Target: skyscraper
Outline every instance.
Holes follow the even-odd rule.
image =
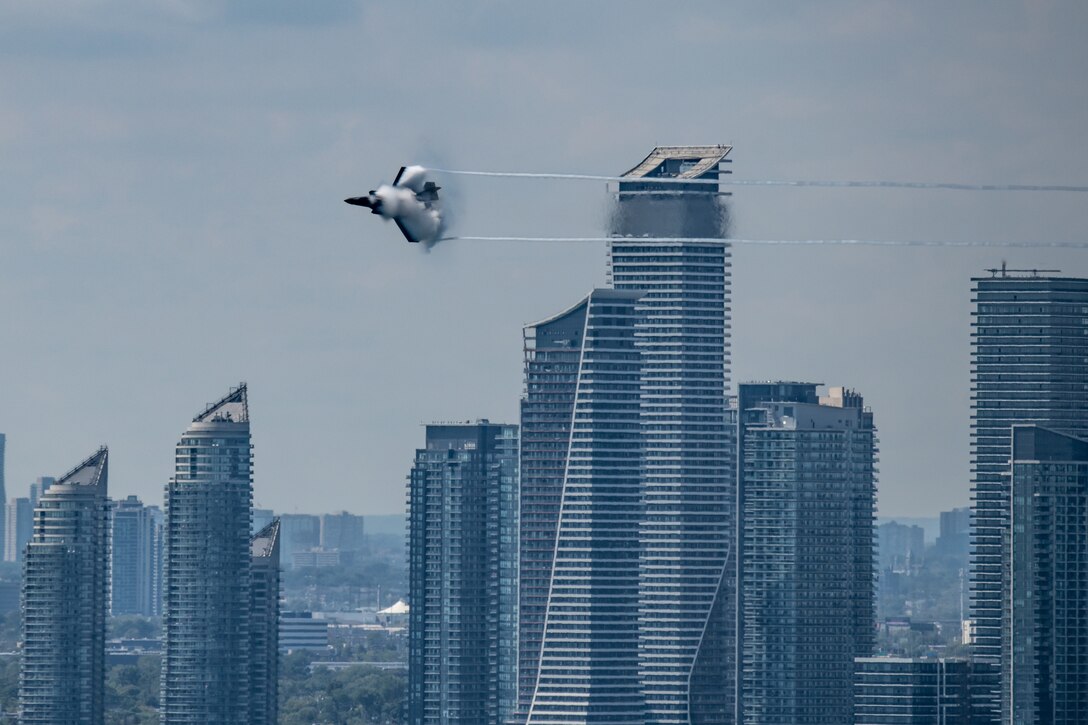
[[[836,387],[816,404],[816,384],[741,384],[738,404],[741,423],[739,478],[743,496],[742,629],[742,722],[749,724],[835,725],[852,721],[854,659],[872,654],[874,615],[873,523],[875,504],[875,433],[872,416],[857,393]],[[774,395],[776,385],[784,395]]]
[[[33,511],[30,500],[26,498],[13,498],[5,506],[5,532],[4,561],[17,563],[22,561],[25,547],[31,536]]]
[[[528,723],[644,724],[646,716],[639,675],[639,527],[642,520],[640,388],[642,355],[635,345],[635,305],[641,293],[634,291],[596,290],[568,310],[525,328],[526,390],[522,405],[521,681],[521,709]]]
[[[135,496],[129,496],[123,500],[114,502],[112,507],[110,568],[111,584],[111,612],[114,616],[123,615],[154,616],[159,613],[158,594],[160,553],[156,550],[161,542],[161,521],[156,508],[146,506]]]
[[[1012,480],[1008,566],[1010,581],[1005,597],[1005,623],[1002,651],[1003,699],[1003,722],[1012,725],[1072,725],[1088,721],[1088,507],[1088,441],[1040,427],[1015,425],[1012,429]]]
[[[251,541],[250,628],[249,656],[250,660],[250,686],[249,725],[276,725],[278,721],[279,629],[280,598],[279,520],[274,520],[253,536]]]
[[[99,725],[104,722],[105,646],[108,581],[108,452],[104,446],[61,478],[42,496],[34,513],[33,534],[25,556],[23,598],[23,652],[20,685],[21,724],[54,725],[58,723],[81,723]]]
[[[426,426],[426,447],[417,450],[408,483],[410,616],[408,722],[412,725],[498,725],[513,712],[516,683],[517,427],[482,420],[475,423]]]
[[[736,607],[736,508],[731,425],[728,419],[730,244],[725,240],[727,211],[717,185],[702,182],[718,180],[730,146],[659,147],[624,176],[631,181],[620,181],[612,232],[619,237],[608,244],[609,281],[615,289],[642,291],[635,334],[643,365],[641,418],[644,452],[641,594],[641,678],[651,724],[732,723],[735,705]],[[692,184],[654,184],[656,178],[689,179]],[[678,237],[698,237],[699,241],[676,241]]]
[[[244,383],[197,415],[176,446],[175,473],[166,489],[165,532],[164,650],[160,704],[162,724],[236,725],[249,722],[250,666],[248,647],[250,632],[250,514],[252,495],[252,461],[247,389]]]
[[[975,308],[972,313],[972,406],[971,453],[973,493],[971,610],[975,625],[973,655],[996,663],[1000,659],[1003,593],[1007,585],[1003,563],[1003,547],[1008,531],[1011,425],[1034,423],[1068,435],[1088,436],[1088,387],[1084,386],[1088,365],[1088,280],[1001,269],[991,271],[991,276],[972,279]]]

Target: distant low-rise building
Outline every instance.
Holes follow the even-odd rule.
[[[297,551],[292,554],[291,561],[293,568],[322,568],[335,567],[341,565],[342,561],[342,556],[340,550],[329,550],[319,547],[315,547],[304,551]]]
[[[281,652],[287,652],[299,650],[322,650],[327,648],[329,643],[329,624],[326,620],[315,618],[312,612],[282,612],[279,622],[279,648]]]

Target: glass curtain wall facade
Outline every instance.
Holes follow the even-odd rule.
[[[1011,441],[1012,424],[1035,424],[1080,437],[1088,435],[1088,304],[1088,279],[1046,277],[1001,269],[991,271],[992,277],[973,278],[972,347],[972,406],[971,453],[973,491],[971,612],[975,623],[974,656],[994,662],[1000,661],[1002,628],[1003,594],[1008,584],[1004,550],[1008,529]]]
[[[516,695],[517,549],[517,492],[518,426],[492,423],[482,420],[475,423],[426,426],[426,447],[417,450],[408,485],[410,611],[409,616],[409,675],[408,722],[412,725],[499,725],[513,713]]]
[[[641,725],[647,722],[639,676],[639,525],[642,520],[640,387],[641,355],[635,344],[636,305],[640,292],[597,290],[564,313],[525,328],[526,392],[522,402],[522,457],[524,530],[523,551],[528,557],[524,583],[536,616],[523,622],[522,630],[537,656],[524,665],[535,682],[527,707],[527,723]],[[542,522],[542,514],[556,517]]]
[[[736,674],[736,500],[732,430],[728,401],[731,250],[726,237],[728,222],[724,196],[714,182],[724,170],[729,146],[657,148],[619,183],[608,253],[608,280],[615,289],[641,291],[635,335],[642,356],[641,417],[644,450],[642,548],[640,595],[640,669],[648,722],[658,725],[705,725],[734,722]],[[692,183],[654,183],[663,177]]]
[[[1088,722],[1088,441],[1038,426],[1013,426],[1013,448],[1009,559],[1010,585],[1006,594],[1002,664],[1003,722],[1013,725],[1073,725]]]
[[[108,587],[109,505],[107,497],[108,451],[103,447],[55,483],[39,500],[34,513],[33,533],[25,553],[23,593],[23,645],[19,695],[21,723],[40,725],[72,724],[101,725],[104,721],[106,615]]]
[[[752,725],[839,725],[852,719],[854,659],[872,654],[874,639],[874,591],[875,431],[871,412],[865,409],[860,395],[838,387],[815,404],[816,385],[781,384],[780,389],[798,388],[798,400],[759,400],[741,384],[739,399],[743,438],[740,442],[743,496],[742,635],[742,722]]]
[[[252,456],[247,391],[244,383],[197,416],[176,445],[175,475],[166,487],[165,534],[164,650],[160,704],[162,724],[236,725],[249,722],[250,670],[250,516],[252,496]]]

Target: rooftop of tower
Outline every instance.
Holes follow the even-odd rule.
[[[58,479],[54,485],[87,486],[94,486],[100,483],[107,469],[108,461],[108,450],[106,446],[102,446],[96,452]]]
[[[248,409],[247,384],[243,381],[236,388],[232,388],[229,393],[217,401],[208,405],[204,410],[193,419],[193,423],[204,422],[248,422]]]
[[[710,177],[717,178],[718,165],[723,162],[732,149],[731,145],[711,145],[707,146],[658,146],[640,163],[626,172],[621,176],[635,178],[649,178],[662,177],[684,179],[696,179]]]
[[[263,528],[251,538],[251,556],[256,557],[273,557],[278,547],[278,543],[280,527],[280,520],[277,518]]]

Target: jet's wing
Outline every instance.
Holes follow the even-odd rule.
[[[420,243],[419,239],[414,237],[410,231],[406,227],[399,218],[394,217],[393,220],[408,242],[413,243]]]
[[[407,167],[401,166],[392,184],[393,186],[397,186]]]

